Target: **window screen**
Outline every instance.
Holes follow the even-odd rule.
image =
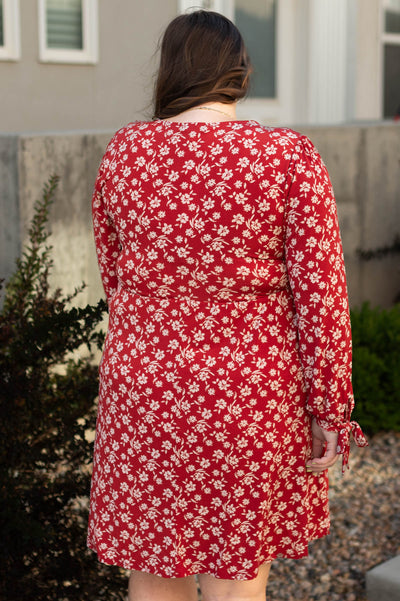
[[[82,6],[82,0],[46,0],[46,33],[47,47],[50,48],[83,50]]]

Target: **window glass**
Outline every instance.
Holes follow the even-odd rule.
[[[3,18],[3,0],[0,0],[0,46],[4,46],[4,37]]]
[[[384,50],[384,118],[391,118],[400,113],[400,45],[394,44],[386,44]]]
[[[82,6],[82,0],[47,0],[46,5],[46,30],[47,48],[83,50]]]
[[[400,0],[385,0],[385,33],[396,33],[400,34]]]
[[[276,98],[276,25],[277,21],[276,12],[276,0],[235,0],[235,22],[243,36],[250,55],[254,70],[252,77],[252,84],[250,92],[250,97]]]

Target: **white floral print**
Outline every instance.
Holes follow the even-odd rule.
[[[221,578],[248,579],[255,577],[259,565],[278,556],[297,558],[306,555],[308,542],[329,532],[327,476],[308,474],[304,465],[311,452],[311,416],[327,429],[339,432],[338,450],[347,464],[350,432],[359,444],[366,444],[358,425],[349,421],[353,403],[351,383],[351,339],[344,267],[334,199],[327,171],[309,139],[290,130],[264,128],[255,122],[191,123],[156,121],[131,123],[114,135],[101,162],[93,199],[93,222],[100,270],[109,306],[109,326],[100,368],[99,406],[95,446],[88,544],[103,562],[171,577],[207,572]]]

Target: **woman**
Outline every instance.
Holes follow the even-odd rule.
[[[270,562],[278,556],[297,558],[306,556],[308,541],[328,534],[327,471],[342,453],[346,465],[351,430],[360,445],[367,444],[357,424],[349,421],[353,403],[351,383],[351,339],[345,277],[335,204],[328,175],[310,140],[290,130],[265,128],[253,121],[236,121],[235,103],[246,94],[251,66],[240,34],[231,22],[217,13],[200,11],[173,19],[164,34],[155,97],[155,121],[131,123],[115,134],[100,165],[93,201],[94,230],[100,270],[109,305],[110,322],[100,369],[100,393],[91,500],[89,544],[101,561],[131,569],[129,601],[196,599],[195,573],[198,577],[204,600],[264,600]]]

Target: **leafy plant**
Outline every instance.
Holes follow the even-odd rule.
[[[394,305],[391,309],[371,308],[369,304],[365,302],[360,309],[351,310],[353,341],[353,384],[356,401],[356,407],[354,413],[354,419],[358,420],[366,431],[373,433],[384,430],[391,430],[400,431],[400,304]]]
[[[91,351],[102,346],[104,335],[98,328],[107,306],[102,299],[95,305],[78,308],[71,305],[83,289],[83,284],[70,295],[63,295],[61,290],[50,291],[49,276],[53,264],[46,226],[50,207],[59,179],[53,175],[44,187],[42,199],[36,203],[34,215],[29,232],[29,242],[17,264],[15,273],[3,292],[3,306],[0,317],[0,599],[5,600],[64,601],[101,598],[120,599],[125,588],[125,578],[121,572],[100,565],[85,545],[92,448],[88,434],[93,431],[95,423],[95,399],[97,395],[97,369],[92,360]],[[84,356],[81,352],[85,347],[90,351]]]

